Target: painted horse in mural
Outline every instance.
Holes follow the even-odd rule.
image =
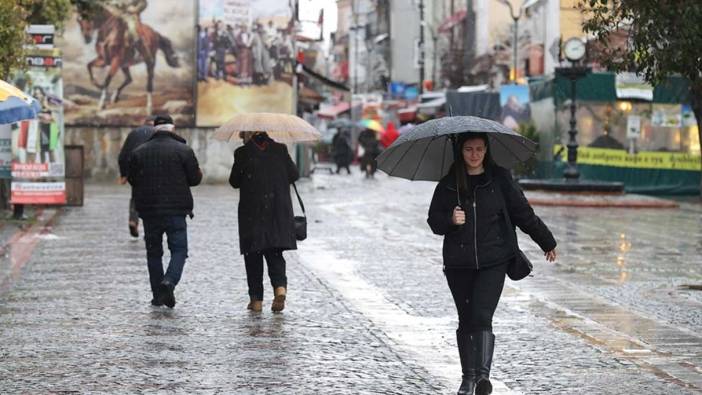
[[[149,26],[138,21],[138,16],[134,26],[130,26],[127,18],[117,15],[112,8],[100,5],[93,5],[91,9],[86,3],[78,2],[78,20],[83,37],[87,45],[92,41],[94,30],[98,30],[95,44],[96,58],[86,64],[91,81],[101,92],[98,109],[104,109],[110,83],[120,69],[125,78],[121,85],[113,92],[110,102],[114,103],[118,101],[121,93],[132,81],[129,67],[143,62],[146,66],[147,76],[146,90],[147,94],[146,110],[148,115],[152,113],[152,100],[154,71],[156,64],[156,53],[159,49],[163,51],[167,64],[175,68],[179,67],[179,60],[169,39],[161,35]],[[102,82],[97,81],[93,72],[94,67],[109,69]]]

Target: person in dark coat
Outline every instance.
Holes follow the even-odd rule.
[[[240,189],[240,199],[238,207],[238,224],[240,244],[240,251],[244,256],[250,300],[247,309],[255,311],[262,311],[263,290],[263,258],[265,257],[271,283],[274,289],[273,311],[283,311],[287,288],[286,263],[282,254],[284,250],[293,250],[297,248],[294,228],[294,218],[289,186],[299,178],[298,170],[288,153],[285,145],[273,141],[265,132],[244,132],[240,134],[245,144],[234,152],[234,161],[229,180],[232,187]]]
[[[349,167],[353,160],[354,153],[353,152],[351,134],[349,129],[344,128],[340,128],[334,136],[332,142],[333,157],[337,167],[336,173],[339,174],[341,169],[345,167],[347,174],[351,174]]]
[[[489,394],[493,390],[489,378],[495,338],[492,332],[492,319],[503,289],[508,263],[516,257],[517,251],[514,229],[509,229],[508,219],[531,237],[545,253],[546,260],[552,262],[556,259],[556,241],[548,228],[534,212],[517,183],[513,180],[509,171],[494,164],[490,159],[487,135],[483,133],[463,133],[458,136],[455,146],[457,159],[451,171],[437,184],[428,214],[428,223],[433,233],[444,236],[443,247],[444,272],[457,309],[459,323],[456,335],[463,376],[458,394]]]
[[[147,262],[153,299],[151,303],[156,306],[165,305],[171,308],[175,306],[174,290],[181,278],[188,251],[186,215],[192,216],[193,200],[190,187],[200,184],[203,175],[193,151],[180,136],[175,134],[173,121],[169,115],[156,116],[153,135],[143,144],[133,151],[129,161],[128,181],[132,186],[136,210],[143,221],[147,256]],[[162,239],[165,232],[171,256],[167,270],[164,276],[162,260],[163,252]]]
[[[128,135],[119,153],[118,160],[120,174],[119,183],[123,185],[127,183],[127,177],[129,169],[129,159],[133,150],[148,140],[153,135],[153,121],[155,117],[150,116],[145,119],[144,125],[131,131]],[[134,199],[130,197],[129,208],[129,216],[128,225],[131,236],[137,238],[139,235],[138,231],[139,219],[134,203]]]
[[[365,173],[367,178],[373,178],[377,168],[376,158],[382,151],[379,140],[377,139],[376,132],[370,129],[364,129],[359,135],[358,140],[359,144],[363,147],[364,151],[360,161],[361,167]]]

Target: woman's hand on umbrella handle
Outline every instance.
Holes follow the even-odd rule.
[[[557,254],[555,249],[552,250],[545,253],[546,260],[549,262],[554,262],[557,258]]]
[[[464,225],[466,221],[465,214],[465,212],[458,206],[456,206],[453,211],[452,218],[452,223],[455,225]]]

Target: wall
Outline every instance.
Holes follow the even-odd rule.
[[[119,151],[131,128],[66,127],[65,145],[80,145],[84,146],[85,176],[88,181],[115,181],[119,175],[118,160]],[[233,151],[240,144],[223,142],[212,139],[214,129],[195,128],[179,130],[176,132],[186,139],[188,143],[194,150],[204,174],[203,183],[227,183],[233,160]]]

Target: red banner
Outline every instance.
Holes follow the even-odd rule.
[[[11,204],[66,204],[65,182],[13,182],[11,188]]]

